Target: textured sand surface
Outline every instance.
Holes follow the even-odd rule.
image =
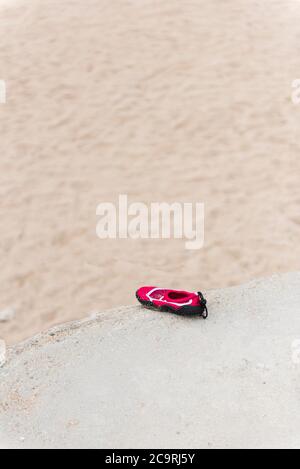
[[[300,2],[293,0],[186,0],[59,0],[18,1],[0,9],[0,78],[7,82],[7,103],[0,106],[0,211],[1,229],[0,310],[15,308],[15,319],[0,325],[0,336],[13,343],[53,324],[80,317],[88,312],[135,302],[134,291],[140,284],[147,283],[196,290],[237,284],[262,275],[299,269],[300,247],[300,175],[299,141],[300,107],[291,103],[291,81],[300,76]],[[103,201],[116,201],[120,193],[127,193],[131,202],[204,202],[206,207],[205,248],[198,252],[185,251],[183,241],[100,241],[95,234],[97,204]]]
[[[252,282],[248,285],[208,292],[211,308],[210,320],[205,321],[200,318],[185,318],[163,313],[155,313],[135,305],[108,311],[89,321],[71,323],[39,335],[9,350],[6,364],[0,370],[0,447],[29,448],[222,448],[300,448],[300,405],[299,400],[300,370],[300,272]]]

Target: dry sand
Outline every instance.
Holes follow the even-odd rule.
[[[12,307],[16,313],[13,320],[0,324],[0,336],[13,343],[54,324],[83,316],[89,312],[135,302],[134,291],[140,284],[149,283],[195,290],[227,286],[272,273],[299,269],[300,245],[299,125],[300,107],[291,103],[291,82],[300,76],[300,1],[292,0],[186,0],[59,0],[8,1],[0,10],[0,78],[7,82],[7,103],[0,106],[0,212],[1,228],[0,311]],[[130,201],[204,202],[206,207],[205,248],[199,251],[186,251],[182,241],[134,240],[100,241],[95,235],[97,203],[104,201],[116,201],[120,193],[128,194]]]

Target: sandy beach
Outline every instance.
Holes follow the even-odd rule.
[[[300,248],[300,175],[299,140],[300,107],[292,103],[292,81],[300,76],[300,50],[299,46],[300,2],[295,0],[196,0],[84,0],[0,1],[0,78],[7,83],[7,103],[0,105],[0,219],[1,227],[0,312],[9,308],[16,312],[13,318],[0,324],[0,338],[15,343],[53,325],[82,317],[92,312],[135,303],[134,292],[139,285],[148,284],[193,290],[226,287],[267,275],[299,270]],[[186,251],[182,240],[99,240],[96,235],[96,206],[102,202],[117,202],[119,194],[127,194],[130,202],[203,202],[205,206],[205,246],[199,251]]]

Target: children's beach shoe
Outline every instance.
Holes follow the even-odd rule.
[[[136,297],[141,304],[147,307],[162,311],[170,312],[181,315],[198,315],[206,319],[208,315],[207,306],[207,302],[202,293],[198,292],[194,293],[183,291],[164,289],[156,287],[145,286],[138,289],[136,293]]]

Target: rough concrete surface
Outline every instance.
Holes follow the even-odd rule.
[[[158,313],[139,307],[125,307],[103,313],[92,319],[65,325],[41,334],[26,342],[8,350],[7,362],[0,370],[0,446],[19,448],[120,448],[124,447],[161,448],[221,448],[277,447],[300,448],[300,366],[296,347],[300,337],[300,272],[253,282],[244,286],[206,292],[209,302],[210,319],[183,318],[164,313]]]

